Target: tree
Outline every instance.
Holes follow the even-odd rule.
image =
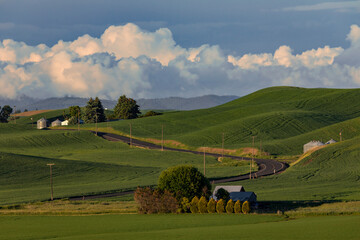
[[[183,212],[187,213],[188,212],[189,212],[190,207],[190,203],[188,198],[184,197],[183,198],[181,204],[181,205]]]
[[[242,206],[242,211],[245,215],[246,214],[250,213],[250,209],[251,211],[250,206],[250,205],[249,201],[245,201]]]
[[[81,110],[79,106],[71,106],[70,105],[69,110],[70,117],[75,117],[77,118],[81,116]]]
[[[218,190],[215,195],[218,200],[221,199],[226,200],[224,201],[228,201],[230,199],[230,195],[229,192],[222,188],[218,189]]]
[[[203,194],[203,188],[212,189],[209,180],[196,168],[192,166],[186,165],[181,165],[179,166],[171,167],[163,171],[160,175],[158,183],[158,188],[163,190],[167,190],[174,194],[176,198],[180,201],[184,196],[191,200],[194,196],[201,197]],[[210,193],[208,189],[205,196],[208,197]]]
[[[207,209],[209,213],[215,213],[216,209],[216,203],[214,199],[212,198],[211,198],[208,203],[207,205]]]
[[[98,122],[104,122],[106,119],[103,106],[102,106],[101,102],[97,96],[94,101],[91,97],[89,100],[86,107],[85,108],[85,112],[84,119],[86,123],[93,123],[97,121]]]
[[[137,118],[140,113],[139,107],[134,99],[130,98],[128,98],[124,95],[123,95],[119,97],[117,105],[115,106],[114,113],[117,118],[122,119],[132,119]]]
[[[222,199],[221,199],[217,202],[216,207],[217,214],[218,213],[224,213],[225,211],[225,206],[226,202]]]
[[[230,199],[227,203],[226,208],[226,212],[229,213],[233,213],[234,211],[234,203],[232,199]]]
[[[199,211],[198,205],[199,201],[199,198],[196,196],[195,196],[190,203],[190,209],[191,213],[198,213]]]
[[[203,196],[202,196],[199,201],[198,203],[198,207],[199,213],[207,213],[207,203],[208,203],[205,197]]]
[[[7,119],[8,119],[13,110],[9,105],[5,105],[1,110],[1,108],[0,106],[1,111],[0,109],[0,122],[5,123],[9,122],[8,121]]]
[[[240,201],[241,200],[237,200],[234,205],[234,212],[237,213],[241,213],[242,211],[241,207],[242,205]]]

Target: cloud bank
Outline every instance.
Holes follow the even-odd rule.
[[[32,46],[9,39],[0,42],[0,97],[15,98],[23,94],[39,98],[69,95],[73,95],[81,97],[98,96],[102,98],[114,99],[123,94],[136,98],[147,98],[177,96],[189,97],[207,94],[231,95],[243,95],[265,87],[287,85],[305,87],[336,87],[347,88],[360,87],[360,29],[358,25],[352,25],[346,38],[350,43],[349,48],[333,47],[325,46],[305,51],[300,54],[293,54],[290,46],[280,46],[274,53],[248,54],[240,56],[225,55],[221,48],[215,45],[203,45],[197,48],[184,48],[176,44],[169,29],[163,28],[153,32],[145,31],[130,23],[123,26],[111,26],[97,39],[86,34],[71,42],[60,41],[50,48],[44,44]]]

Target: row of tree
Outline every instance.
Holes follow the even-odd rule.
[[[234,203],[229,197],[229,193],[223,189],[223,191],[219,190],[216,196],[219,201],[216,202],[213,198],[209,200],[211,186],[209,180],[199,171],[194,166],[182,165],[169,168],[161,173],[159,179],[157,189],[152,189],[148,187],[144,188],[138,187],[134,195],[134,199],[139,204],[139,213],[178,213],[182,212],[203,213],[214,213],[216,212],[221,213],[225,212],[230,213],[250,213],[250,203],[246,200],[243,204],[239,201]],[[192,198],[191,202],[188,201]]]

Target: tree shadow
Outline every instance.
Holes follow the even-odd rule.
[[[294,210],[299,208],[312,207],[316,207],[326,203],[330,203],[341,202],[338,200],[307,200],[303,201],[261,201],[257,202],[257,207],[256,212],[259,213],[272,213],[276,214],[283,213],[287,211]]]

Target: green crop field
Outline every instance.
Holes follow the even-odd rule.
[[[6,204],[45,200],[49,198],[49,167],[45,164],[56,163],[53,168],[54,194],[55,199],[72,196],[81,196],[85,194],[134,189],[138,186],[156,185],[160,172],[170,166],[182,164],[191,164],[203,170],[203,156],[185,153],[155,151],[130,147],[123,143],[109,142],[86,131],[64,131],[34,130],[30,124],[0,124],[0,204]],[[248,163],[244,162],[235,166],[224,163],[219,163],[215,158],[207,157],[207,177],[214,178],[233,176],[247,173],[249,169]]]
[[[263,215],[234,215],[221,214],[203,215],[199,214],[191,215],[125,215],[105,215],[83,216],[0,216],[1,239],[12,240],[19,239],[23,240],[30,239],[112,239],[223,239],[313,239],[321,240],[326,239],[358,239],[360,232],[358,227],[360,223],[360,216],[309,217],[290,220],[279,216]]]

